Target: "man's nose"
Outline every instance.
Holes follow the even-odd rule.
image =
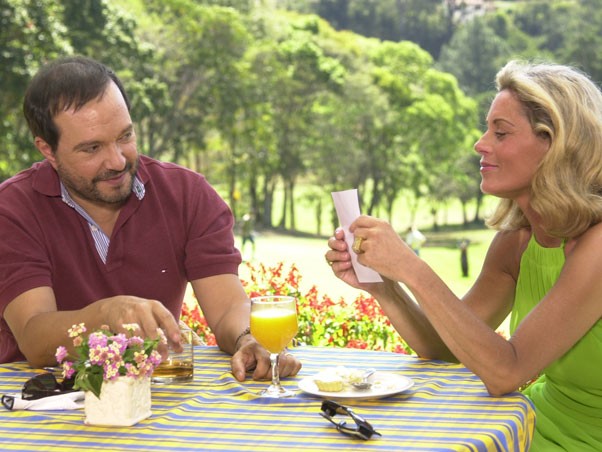
[[[106,165],[107,169],[119,171],[123,170],[125,168],[127,160],[121,147],[119,143],[115,143],[107,148],[107,152],[105,156]]]

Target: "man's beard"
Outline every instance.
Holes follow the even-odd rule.
[[[72,173],[64,168],[59,161],[57,164],[57,172],[61,180],[72,196],[78,197],[97,205],[107,204],[114,205],[124,204],[131,194],[136,174],[138,169],[139,157],[137,157],[133,164],[128,161],[123,171],[107,171],[97,176],[90,181]],[[99,182],[117,177],[125,173],[129,174],[130,180],[125,184],[117,188],[101,191],[98,186]]]

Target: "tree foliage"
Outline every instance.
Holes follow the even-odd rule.
[[[397,201],[405,198],[410,212],[427,202],[434,213],[454,197],[465,206],[477,199],[476,220],[480,203],[478,157],[471,151],[490,100],[495,72],[510,58],[545,58],[580,66],[596,80],[602,80],[602,64],[596,56],[601,43],[602,13],[596,0],[565,0],[554,2],[506,2],[494,11],[471,11],[463,2],[430,0],[155,0],[0,0],[0,177],[5,178],[38,159],[20,112],[25,86],[41,64],[61,55],[84,54],[105,62],[121,76],[130,95],[140,151],[154,157],[179,162],[201,172],[225,194],[236,216],[253,210],[260,226],[296,229],[295,206],[300,183],[314,187],[304,199],[322,213],[331,191],[359,187],[363,212],[376,214],[383,211],[391,218]],[[276,193],[283,193],[282,211],[274,212]]]

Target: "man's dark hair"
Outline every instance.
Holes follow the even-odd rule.
[[[73,56],[56,60],[41,68],[31,81],[26,91],[23,106],[23,111],[30,130],[34,137],[38,136],[48,143],[52,150],[56,151],[60,135],[53,118],[61,112],[73,108],[77,111],[87,103],[103,95],[112,80],[120,90],[129,111],[130,103],[120,80],[110,68],[90,58],[79,56]]]

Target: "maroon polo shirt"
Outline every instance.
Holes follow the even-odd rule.
[[[35,287],[50,286],[55,293],[58,310],[77,310],[100,299],[117,295],[128,295],[160,300],[178,318],[187,282],[197,279],[226,273],[237,274],[241,258],[234,244],[232,212],[202,175],[174,164],[160,162],[141,155],[138,176],[145,187],[145,196],[140,200],[132,193],[120,213],[111,236],[106,265],[101,259],[96,249],[87,221],[73,209],[62,201],[58,175],[47,161],[42,161],[0,184],[0,363],[24,359],[3,317],[4,309],[17,296]]]

